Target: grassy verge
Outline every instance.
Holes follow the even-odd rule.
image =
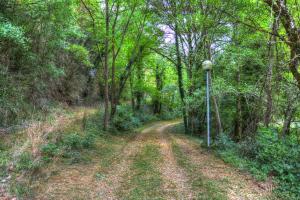
[[[50,133],[38,147],[38,153],[36,157],[32,155],[31,149],[26,148],[25,151],[20,154],[11,174],[12,177],[10,183],[10,193],[20,199],[29,199],[34,197],[38,192],[43,190],[43,184],[49,180],[52,175],[56,175],[69,167],[79,166],[79,168],[95,164],[99,165],[102,171],[109,167],[117,151],[125,145],[128,137],[117,137],[108,134],[104,134],[101,130],[99,113],[95,113],[78,119],[65,127],[61,127],[60,129]],[[9,161],[3,156],[7,154],[0,152],[0,167],[7,168],[7,164]]]
[[[202,176],[198,169],[197,171],[197,166],[192,163],[188,158],[182,151],[179,146],[175,141],[172,141],[172,149],[174,153],[177,160],[178,165],[184,169],[187,173],[188,176],[191,181],[192,189],[197,192],[195,193],[197,194],[196,198],[200,200],[222,200],[227,199],[226,196],[225,191],[222,191],[217,185],[217,183]]]
[[[159,146],[152,144],[148,144],[142,148],[142,149],[134,158],[130,171],[126,176],[124,180],[128,180],[124,183],[123,183],[119,191],[120,199],[129,199],[133,200],[144,199],[163,199],[162,182],[161,175],[157,167],[162,158],[159,151]]]

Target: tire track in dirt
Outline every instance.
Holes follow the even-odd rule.
[[[270,183],[259,183],[256,181],[249,175],[242,173],[237,169],[235,169],[227,165],[221,160],[217,158],[213,155],[208,153],[207,151],[200,148],[199,145],[183,136],[173,135],[172,137],[180,147],[185,154],[190,158],[191,162],[197,166],[199,171],[198,173],[202,173],[204,177],[221,183],[220,186],[226,191],[228,199],[233,200],[247,200],[266,199],[270,199],[271,193],[270,189],[271,187]]]
[[[97,184],[97,196],[93,197],[93,199],[115,200],[119,199],[117,195],[118,191],[118,190],[121,186],[123,180],[122,179],[126,173],[127,172],[128,172],[130,167],[132,163],[132,158],[140,151],[148,137],[150,137],[149,133],[150,133],[154,131],[162,124],[158,123],[156,124],[151,126],[145,129],[139,134],[130,142],[125,146],[122,152],[117,158],[122,159],[117,164],[112,166],[110,171],[106,174],[105,175],[106,179],[102,181]]]
[[[172,150],[172,146],[170,137],[165,130],[169,127],[175,123],[171,123],[160,127],[157,131],[160,136],[159,141],[161,153],[163,157],[163,161],[162,165],[160,169],[164,183],[163,188],[166,194],[167,199],[191,199],[195,199],[194,192],[193,192],[189,183],[188,184],[189,180],[184,170],[177,165],[177,162]]]
[[[132,158],[140,151],[148,137],[152,138],[152,134],[148,134],[160,126],[162,124],[156,123],[144,129],[127,140],[123,146],[118,147],[115,154],[110,160],[110,164],[109,168],[103,168],[98,164],[102,161],[100,157],[93,160],[90,164],[84,165],[78,165],[63,167],[65,166],[54,167],[55,171],[53,172],[59,172],[54,175],[48,174],[49,178],[51,178],[43,189],[38,191],[38,193],[35,199],[44,200],[61,199],[59,200],[82,199],[103,199],[108,200],[121,199],[117,196],[119,187],[124,181],[123,179],[132,163]],[[97,177],[98,173],[101,177]]]

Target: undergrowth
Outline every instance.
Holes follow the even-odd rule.
[[[264,180],[270,176],[274,179],[276,186],[275,193],[279,198],[286,199],[295,200],[300,198],[300,143],[299,138],[292,134],[281,139],[279,135],[275,130],[265,128],[261,128],[255,138],[249,138],[239,143],[233,142],[227,135],[223,134],[218,137],[214,146],[214,148],[219,156],[226,162],[231,164],[243,170],[251,172],[258,180]]]
[[[120,105],[117,107],[117,111],[115,116],[112,122],[112,131],[130,131],[135,129],[140,126],[153,121],[164,120],[168,120],[177,118],[179,116],[177,112],[162,111],[161,114],[153,114],[153,112],[149,107],[141,108],[142,110],[137,111],[133,111],[131,106],[127,105]]]

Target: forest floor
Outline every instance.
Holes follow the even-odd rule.
[[[97,199],[113,200],[116,199],[205,199],[209,200],[218,199],[250,199],[271,199],[271,184],[267,182],[264,183],[255,181],[251,176],[240,171],[226,164],[206,149],[202,148],[199,142],[192,138],[182,134],[174,133],[172,127],[179,122],[174,121],[160,122],[153,123],[144,127],[132,134],[114,135],[97,140],[95,150],[86,152],[91,161],[81,163],[71,164],[53,163],[41,172],[45,177],[35,183],[35,195],[34,199],[45,200],[58,199],[62,200]]]

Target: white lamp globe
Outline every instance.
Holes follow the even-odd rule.
[[[209,60],[207,60],[203,62],[202,65],[203,70],[207,71],[212,70],[212,66],[213,66],[212,62]]]

